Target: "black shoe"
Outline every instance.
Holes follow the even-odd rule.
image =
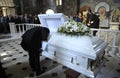
[[[41,72],[36,74],[37,77],[38,75],[38,77],[45,72],[45,70],[41,70]]]

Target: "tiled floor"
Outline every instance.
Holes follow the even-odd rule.
[[[29,67],[28,58],[27,52],[26,52],[21,48],[19,44],[20,42],[20,40],[15,40],[17,41],[12,41],[4,43],[0,43],[0,56],[2,64],[7,74],[8,78],[25,78],[30,72],[31,74],[31,68]],[[59,64],[58,63],[51,60],[43,56],[40,57],[41,61],[40,61],[42,65],[42,68],[46,70],[46,72],[41,75],[40,78],[65,78],[65,76],[64,71],[68,68],[64,66]],[[104,66],[102,67],[101,72],[100,71],[96,78],[120,78],[120,58],[115,57],[107,55],[105,57],[108,59]],[[81,78],[87,78],[82,74],[78,77]]]

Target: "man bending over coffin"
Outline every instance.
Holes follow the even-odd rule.
[[[22,38],[21,45],[24,50],[28,52],[29,58],[29,63],[32,69],[32,71],[36,73],[36,76],[39,76],[42,72],[41,68],[40,67],[40,56],[39,56],[42,51],[41,46],[42,48],[42,41],[46,41],[48,39],[49,33],[50,32],[48,28],[42,27],[34,27],[34,28],[27,30],[22,36]]]

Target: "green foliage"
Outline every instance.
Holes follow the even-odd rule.
[[[84,23],[73,21],[68,21],[66,22],[65,22],[59,27],[57,31],[60,33],[67,34],[65,35],[77,36],[88,35],[89,37],[90,33],[90,28],[83,24]]]

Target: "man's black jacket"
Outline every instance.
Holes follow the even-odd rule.
[[[89,24],[91,25],[87,27],[94,28],[99,28],[99,24],[100,20],[99,20],[98,16],[92,13],[93,14],[87,14],[87,21],[85,22],[89,23],[89,21],[93,21],[93,23]]]
[[[22,48],[27,51],[39,51],[37,50],[41,49],[42,45],[42,41],[47,40],[47,38],[49,34],[49,29],[44,27],[35,27],[33,28],[28,30],[22,35],[22,39],[21,44]]]

